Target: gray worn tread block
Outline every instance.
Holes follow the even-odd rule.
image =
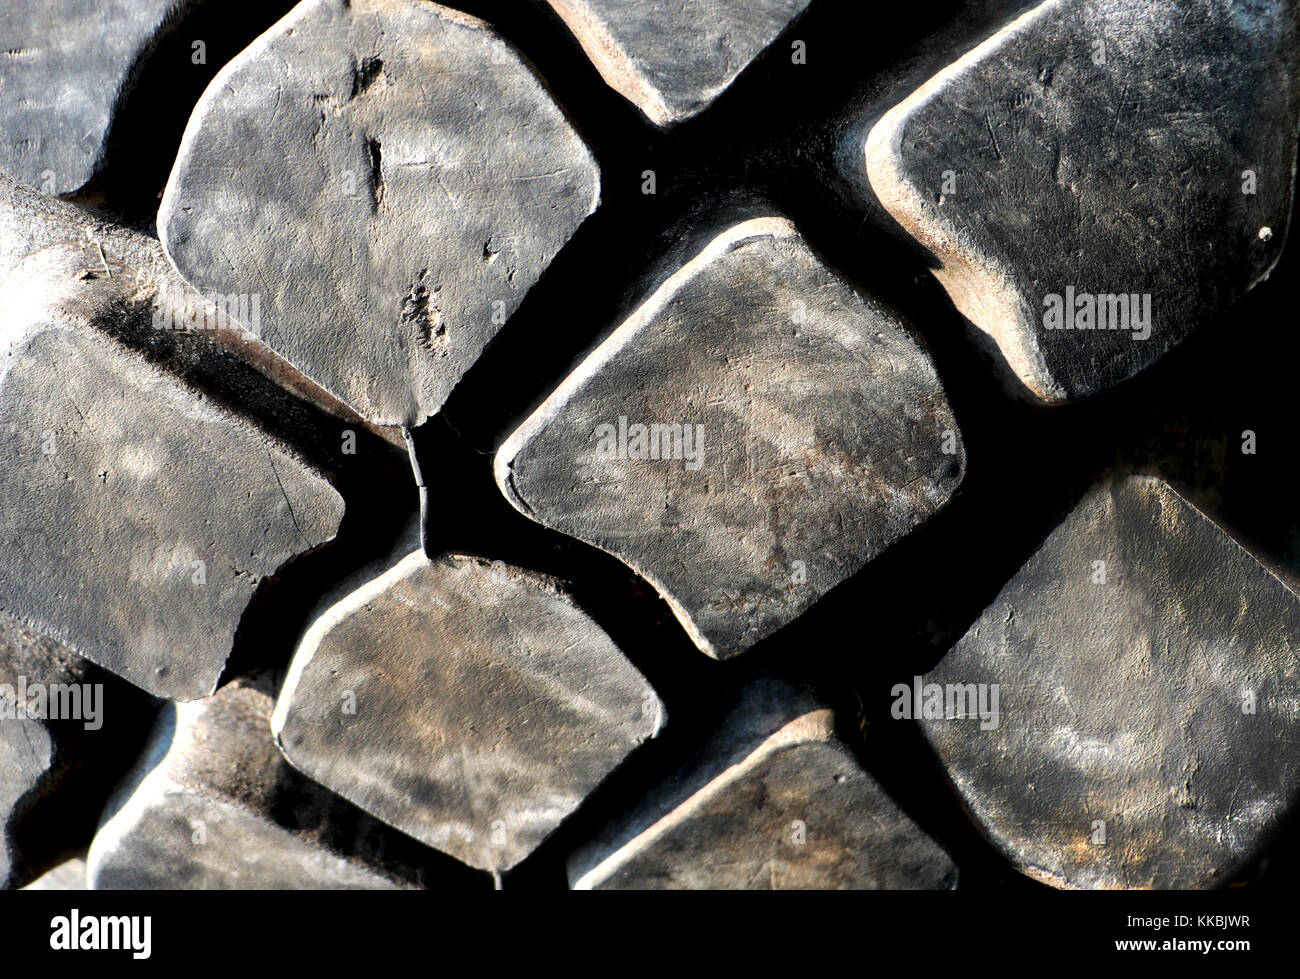
[[[138,64],[155,47],[169,25],[197,6],[202,0],[37,0],[9,3],[0,19],[0,150],[0,167],[29,185],[51,188],[54,193],[65,194],[79,191],[103,167],[107,136],[117,107],[131,87]]]
[[[412,0],[306,0],[220,71],[194,110],[162,202],[158,224],[165,249],[179,271],[202,291],[260,294],[270,326],[264,340],[291,363],[374,424],[415,426],[435,412],[599,199],[599,176],[592,155],[540,81],[514,50],[480,21],[434,4]]]
[[[688,120],[710,106],[734,81],[807,7],[811,0],[693,0],[681,3],[648,3],[643,0],[547,0],[559,14],[607,83],[640,109],[653,123],[664,128]]]
[[[940,260],[936,274],[962,314],[994,340],[1015,378],[1039,400],[1062,402],[1101,392],[1146,368],[1221,309],[1268,275],[1280,257],[1291,213],[1300,99],[1300,52],[1296,0],[1269,0],[1232,4],[1211,0],[1047,0],[945,69],[884,116],[867,137],[866,166],[871,186],[892,215]],[[1149,319],[1121,311],[1120,295],[1141,311],[1149,299]]]
[[[652,688],[599,628],[550,579],[497,562],[451,554],[431,561],[417,550],[322,612],[301,640],[274,714],[272,729],[287,758],[301,771],[398,829],[476,868],[506,871],[532,852],[633,749],[658,733],[666,714]]]
[[[570,882],[576,889],[947,889],[956,885],[957,870],[948,855],[894,804],[836,737],[833,713],[809,694],[772,681],[760,681],[745,690],[735,711],[691,764],[569,860]]]
[[[156,238],[103,220],[78,206],[45,196],[0,171],[0,278],[34,252],[56,245],[76,245],[81,251],[82,274],[89,279],[102,278],[114,280],[122,289],[122,298],[131,306],[149,310],[149,330],[177,332],[202,339],[212,350],[226,353],[248,365],[286,391],[350,426],[365,428],[405,452],[400,434],[387,427],[371,425],[272,351],[260,337],[261,322],[241,322],[231,311],[228,293],[201,294],[175,271]]]
[[[1191,889],[1222,884],[1255,855],[1294,806],[1300,787],[1300,720],[1296,693],[1300,686],[1300,598],[1185,499],[1156,478],[1128,477],[1107,482],[1090,493],[1042,545],[925,681],[941,685],[999,684],[1000,716],[996,728],[974,722],[957,702],[920,722],[978,825],[1023,873],[1058,887]]]
[[[332,847],[329,834],[344,803],[292,772],[272,743],[268,722],[274,703],[263,680],[237,680],[205,700],[164,706],[145,755],[111,801],[88,853],[88,876],[90,889],[389,889],[409,886],[384,865]],[[300,825],[286,824],[285,795],[292,800],[292,816]]]
[[[855,292],[821,263],[787,220],[763,217],[734,225],[678,270],[594,351],[499,448],[495,463],[497,483],[513,505],[531,519],[609,551],[654,584],[700,649],[718,659],[739,653],[797,617],[817,599],[941,508],[959,485],[966,464],[959,433],[930,358],[895,314]],[[632,426],[679,426],[640,433]]]
[[[194,700],[214,691],[244,610],[261,580],[295,557],[333,539],[343,515],[343,500],[323,476],[286,446],[152,364],[105,333],[122,316],[121,293],[113,280],[86,278],[80,249],[56,246],[33,254],[14,268],[0,286],[7,300],[0,332],[6,355],[0,363],[0,429],[8,446],[0,479],[0,607],[158,697]]]

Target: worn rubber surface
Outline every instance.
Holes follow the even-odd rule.
[[[45,2],[0,24],[0,883],[14,888],[744,889],[1290,888],[1300,865],[1300,528],[1294,467],[1294,183],[1300,91],[1297,0],[952,0],[898,12],[845,0],[712,0],[650,7],[613,0],[306,0],[299,4]]]

